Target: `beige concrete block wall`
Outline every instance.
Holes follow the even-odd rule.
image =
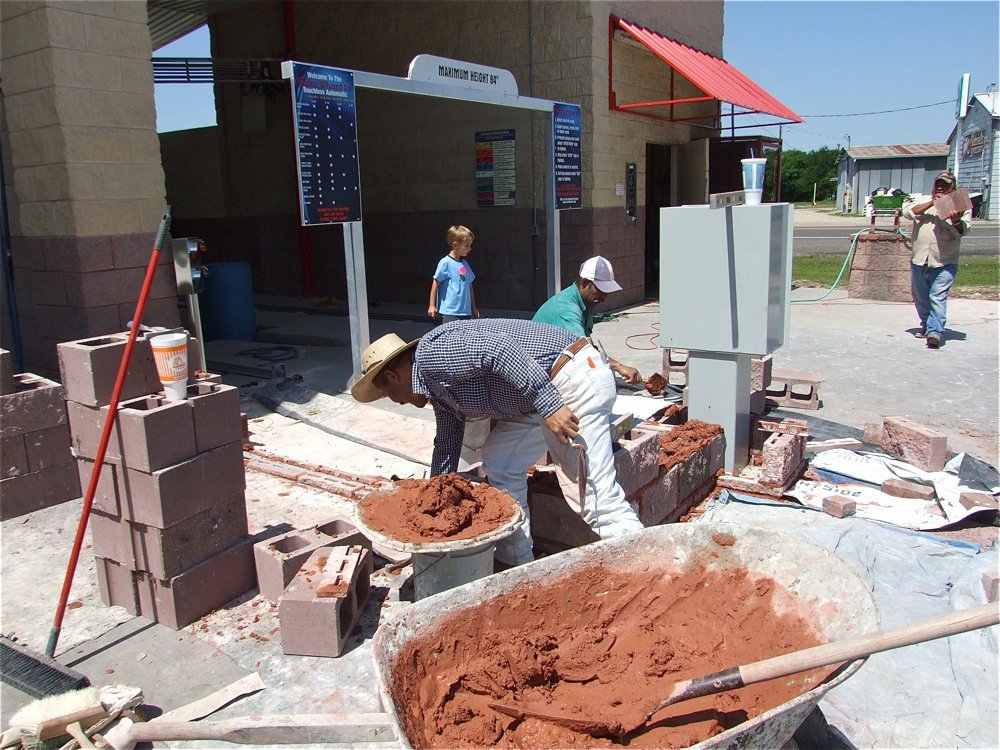
[[[19,322],[28,369],[48,374],[57,373],[56,342],[121,330],[133,315],[151,245],[166,206],[164,179],[155,127],[150,41],[145,2],[71,2],[7,0],[0,5],[0,58],[3,68],[3,139],[9,142],[9,160],[4,161],[11,192],[12,255],[18,278]],[[147,323],[176,324],[177,315],[170,260],[166,255],[158,277],[148,309]]]

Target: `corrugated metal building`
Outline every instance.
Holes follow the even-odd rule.
[[[928,192],[935,175],[947,167],[949,146],[943,144],[923,144],[855,147],[843,150],[838,158],[838,210],[860,214],[865,212],[865,199],[879,188],[886,188],[889,192],[898,189],[906,193],[917,193]]]

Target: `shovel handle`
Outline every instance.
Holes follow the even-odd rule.
[[[129,729],[129,740],[133,743],[178,740],[219,740],[232,743],[257,745],[333,743],[396,742],[395,736],[387,715],[383,713],[348,714],[262,715],[206,722],[155,721],[136,723]]]
[[[1000,623],[1000,604],[992,603],[925,619],[909,625],[843,640],[823,644],[677,683],[669,697],[647,714],[647,720],[660,710],[672,704],[693,698],[725,691],[823,666],[849,661],[880,652],[986,627]]]

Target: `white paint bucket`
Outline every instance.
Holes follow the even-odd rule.
[[[473,547],[448,552],[412,553],[414,600],[420,600],[432,595],[484,578],[493,573],[495,543],[489,542]]]

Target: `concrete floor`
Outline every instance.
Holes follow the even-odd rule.
[[[268,687],[223,709],[213,719],[268,713],[369,712],[380,710],[369,642],[382,614],[407,605],[407,573],[376,572],[371,599],[344,655],[337,659],[287,657],[281,652],[276,609],[254,592],[178,633],[100,604],[91,555],[86,545],[69,600],[80,605],[67,612],[57,654],[61,661],[86,672],[97,685],[118,681],[144,688],[148,702],[165,711],[182,706],[251,672],[258,672]],[[822,409],[793,414],[809,421],[816,436],[855,435],[866,423],[901,414],[947,435],[951,451],[963,451],[998,466],[998,303],[955,299],[949,305],[949,335],[942,350],[932,352],[910,334],[916,318],[910,305],[846,299],[846,292],[835,291],[823,301],[793,302],[790,340],[773,356],[776,367],[820,372]],[[386,476],[424,476],[430,459],[433,413],[383,402],[361,406],[345,395],[351,372],[348,320],[331,309],[272,299],[258,299],[258,342],[209,342],[208,361],[238,363],[248,374],[228,374],[224,381],[241,386],[242,410],[248,414],[252,441],[263,450],[363,474]],[[78,500],[3,523],[0,532],[3,553],[0,598],[0,630],[16,634],[29,646],[41,652],[47,639],[81,506]],[[247,471],[247,503],[251,534],[286,525],[301,527],[326,519],[333,511],[350,512],[349,504],[269,475]],[[659,305],[652,303],[623,310],[598,324],[594,333],[612,356],[639,369],[644,376],[662,369],[662,351],[658,347]],[[430,327],[418,309],[373,310],[392,317],[371,319],[371,339],[391,330],[411,339]],[[3,724],[26,697],[4,685],[0,698]],[[823,290],[795,289],[792,300],[820,297]],[[285,367],[285,381],[267,377],[277,364]]]

